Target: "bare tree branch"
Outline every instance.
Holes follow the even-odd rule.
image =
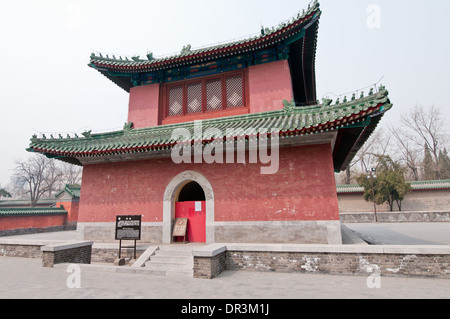
[[[35,207],[40,198],[41,198],[47,193],[49,198],[57,189],[57,185],[62,180],[62,174],[54,161],[47,158],[41,155],[36,155],[26,159],[28,160],[17,161],[13,178],[14,187],[19,194],[29,196],[32,207]]]
[[[417,106],[408,113],[402,115],[401,122],[409,132],[405,134],[402,134],[402,138],[406,139],[414,143],[418,147],[423,149],[424,144],[429,149],[433,157],[435,174],[437,179],[440,179],[439,164],[439,152],[445,147],[448,142],[448,136],[445,132],[444,126],[445,126],[439,109],[433,106],[426,109],[420,106]]]

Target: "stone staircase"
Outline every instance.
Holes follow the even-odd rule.
[[[155,275],[175,277],[193,277],[193,250],[196,246],[177,244],[175,245],[161,245],[145,264],[144,270],[150,271]]]

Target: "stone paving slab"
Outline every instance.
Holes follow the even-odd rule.
[[[450,245],[450,224],[448,221],[443,223],[393,223],[395,224],[385,223],[349,224],[345,224],[346,227],[362,235],[364,239],[367,239],[375,244],[382,245]]]
[[[9,276],[0,276],[0,299],[20,299],[24,298],[41,299],[53,298],[60,299],[121,299],[125,298],[140,299],[252,299],[309,299],[313,298],[332,299],[414,299],[418,298],[431,299],[450,299],[450,279],[390,278],[380,277],[379,288],[369,288],[368,283],[372,282],[369,277],[271,273],[243,272],[226,271],[214,280],[162,277],[132,273],[128,273],[85,271],[80,267],[79,278],[80,288],[68,288],[76,271],[69,267],[45,268],[41,267],[40,260],[18,258],[0,257],[0,269]]]

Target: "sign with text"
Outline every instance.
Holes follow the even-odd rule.
[[[128,216],[116,216],[116,225],[115,234],[116,240],[141,240],[141,215],[130,215]]]
[[[179,218],[177,219],[176,219],[174,227],[172,236],[175,237],[184,237],[186,236],[188,220],[187,218]]]

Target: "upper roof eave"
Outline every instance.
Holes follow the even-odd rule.
[[[230,56],[246,52],[257,50],[286,40],[304,29],[307,29],[310,25],[311,20],[319,18],[321,14],[319,2],[317,0],[313,0],[309,5],[307,10],[305,10],[287,23],[283,23],[268,33],[246,39],[194,50],[187,50],[179,54],[156,59],[142,60],[137,57],[132,58],[133,60],[111,57],[105,57],[100,53],[98,57],[94,52],[91,55],[89,66],[102,71],[111,71],[127,73],[139,73],[148,72],[176,67],[180,63],[187,64],[191,64],[226,56]]]

